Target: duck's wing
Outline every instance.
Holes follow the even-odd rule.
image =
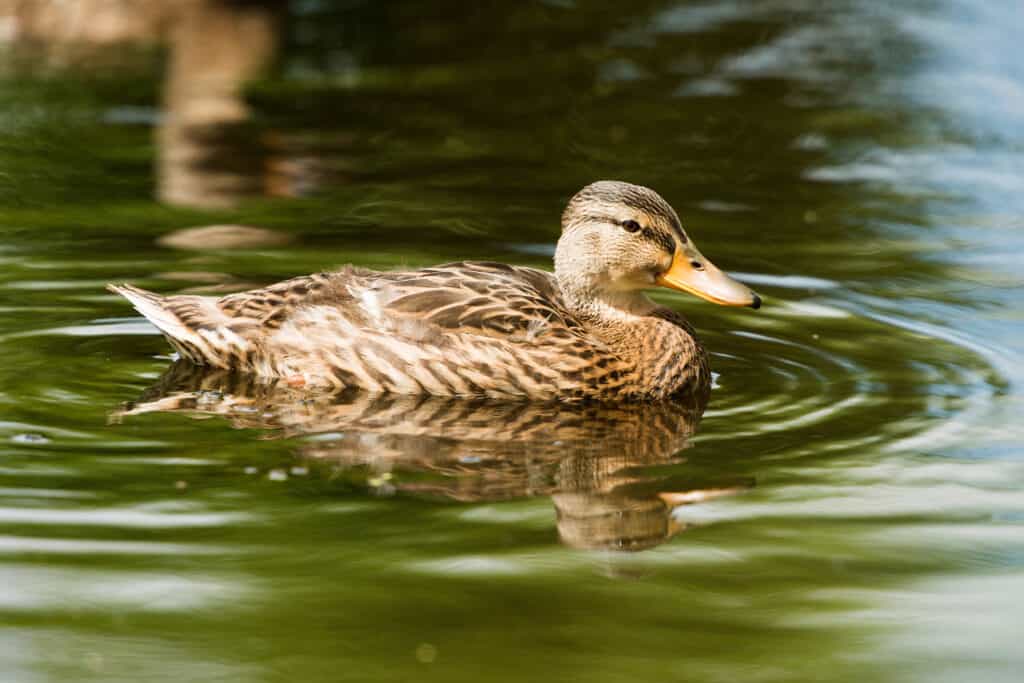
[[[510,341],[534,341],[545,333],[579,330],[581,325],[566,311],[552,274],[540,270],[487,262],[461,262],[411,271],[379,272],[349,267],[336,271],[297,277],[257,289],[227,295],[220,298],[194,295],[163,296],[129,285],[111,285],[107,288],[125,297],[164,333],[182,355],[196,362],[221,367],[233,366],[231,356],[270,336],[287,323],[301,319],[309,327],[317,309],[329,310],[333,317],[341,315],[352,328],[418,341],[430,338],[465,334],[492,337]]]
[[[348,267],[337,273],[322,272],[293,278],[260,288],[227,295],[216,300],[216,306],[224,315],[239,322],[244,321],[258,329],[272,330],[277,328],[300,308],[320,303],[333,301],[340,304],[351,298],[344,286],[345,281],[370,274],[373,272]]]
[[[217,310],[232,321],[236,329],[250,328],[254,334],[268,334],[299,317],[308,320],[311,308],[324,307],[342,315],[354,327],[414,340],[451,335],[479,335],[511,341],[536,341],[542,334],[581,332],[583,327],[566,309],[553,275],[545,271],[493,262],[459,262],[411,271],[378,272],[349,266],[339,271],[298,277],[258,289],[225,296],[216,301]]]
[[[361,288],[353,290],[363,311],[379,325],[390,326],[399,334],[404,330],[420,334],[472,335],[498,338],[512,343],[521,342],[535,343],[546,335],[573,336],[582,333],[582,326],[566,309],[553,274],[535,269],[490,262],[459,262],[415,271],[377,274],[374,278],[364,279]]]
[[[422,394],[544,398],[588,396],[598,385],[611,392],[625,382],[613,354],[566,310],[552,275],[538,270],[495,263],[465,262],[414,271],[383,273],[353,269],[307,276],[218,299],[198,296],[160,296],[130,287],[112,287],[159,327],[182,356],[200,364],[251,371],[263,377],[280,377],[306,385],[357,386],[370,390]]]

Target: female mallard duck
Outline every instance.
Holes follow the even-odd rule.
[[[599,181],[584,188],[571,199],[562,217],[562,233],[555,251],[555,273],[497,263],[463,262],[410,271],[378,272],[350,267],[288,280],[267,287],[218,298],[190,295],[164,297],[127,285],[110,285],[109,289],[124,296],[165,335],[180,355],[195,363],[249,372],[271,380],[279,378],[294,386],[357,387],[376,392],[507,398],[632,400],[669,398],[691,393],[706,395],[711,383],[707,354],[682,315],[652,302],[642,291],[657,285],[685,291],[722,305],[760,307],[760,297],[713,266],[692,244],[672,207],[652,189],[621,182]]]

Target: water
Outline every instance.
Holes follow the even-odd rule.
[[[0,81],[0,555],[0,679],[13,681],[258,680],[757,680],[1012,681],[1024,663],[1018,643],[1024,584],[1022,241],[1024,73],[1016,53],[1023,17],[1013,2],[818,3],[772,2],[518,3],[467,10],[460,4],[296,2],[282,18],[251,4],[179,21],[169,50],[68,44],[51,35],[10,39]],[[760,312],[725,310],[669,293],[657,297],[691,317],[713,355],[716,386],[704,415],[688,406],[567,409],[352,396],[313,399],[171,365],[168,345],[102,284],[125,280],[161,291],[229,291],[347,262],[386,269],[474,257],[548,267],[562,203],[581,185],[606,176],[648,184],[670,199],[707,256],[754,286],[766,299]],[[256,226],[274,231],[211,249],[184,228],[211,225]],[[233,87],[260,74],[239,98]]]

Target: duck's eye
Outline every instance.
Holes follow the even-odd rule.
[[[640,224],[634,220],[630,219],[621,222],[620,225],[627,231],[631,233],[637,233],[641,228]]]

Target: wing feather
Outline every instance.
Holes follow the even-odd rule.
[[[366,286],[379,292],[384,311],[393,321],[414,320],[436,327],[445,334],[463,334],[535,341],[543,332],[558,329],[582,332],[582,326],[566,309],[552,275],[543,271],[497,263],[479,262],[460,262],[407,273],[384,273]]]

